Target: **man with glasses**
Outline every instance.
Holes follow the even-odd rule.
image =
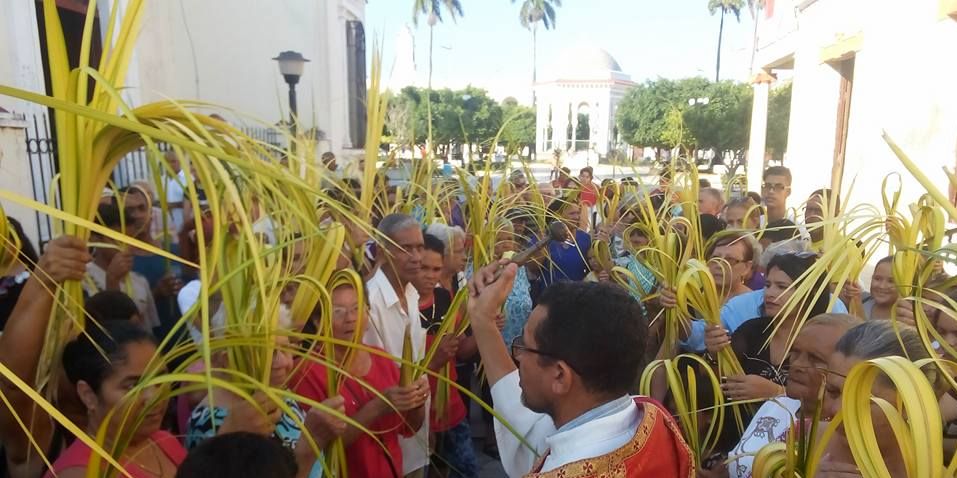
[[[791,187],[792,177],[789,169],[782,166],[774,166],[766,169],[763,176],[762,195],[765,206],[767,210],[766,223],[787,218],[787,199],[791,192]]]
[[[491,389],[495,410],[536,450],[532,451],[499,422],[495,422],[495,433],[503,466],[510,477],[533,476],[538,473],[575,478],[590,476],[632,475],[691,478],[695,474],[691,453],[672,417],[649,398],[629,396],[643,364],[648,328],[639,304],[620,286],[604,283],[557,283],[544,290],[522,333],[507,348],[495,324],[495,318],[509,293],[517,270],[514,264],[499,263],[478,271],[470,284],[469,315]]]

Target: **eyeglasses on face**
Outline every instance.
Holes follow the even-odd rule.
[[[510,345],[510,353],[513,360],[518,366],[518,357],[523,353],[531,353],[557,361],[562,361],[577,374],[581,375],[578,369],[567,360],[554,354],[525,346],[523,335],[517,335],[512,341]]]
[[[517,335],[512,341],[510,345],[510,353],[513,361],[518,362],[518,356],[525,352],[532,353],[557,360],[559,358],[547,352],[528,347],[524,343],[524,337],[521,335]]]
[[[764,183],[762,186],[762,190],[770,192],[782,192],[786,190],[788,186],[782,183]]]
[[[711,259],[713,261],[722,261],[726,262],[732,267],[747,261],[744,259],[740,259],[732,257],[724,257],[716,256]]]

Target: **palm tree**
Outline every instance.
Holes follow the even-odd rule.
[[[732,12],[740,23],[740,14],[745,5],[745,0],[709,0],[708,4],[709,12],[713,15],[719,11],[721,12],[721,17],[717,50],[716,71],[715,83],[720,81],[721,47],[722,43],[725,13]]]
[[[556,14],[555,7],[561,7],[561,0],[523,0],[520,12],[520,22],[523,27],[531,30],[533,39],[533,108],[536,107],[536,95],[534,90],[534,86],[537,81],[537,29],[539,22],[543,23],[546,29],[550,29],[554,27]],[[513,5],[517,0],[512,0]]]
[[[426,100],[427,112],[429,121],[427,121],[428,129],[428,147],[431,152],[432,146],[431,142],[432,136],[431,105],[433,62],[434,27],[437,22],[442,21],[441,10],[443,6],[450,14],[454,22],[457,16],[463,16],[463,10],[459,0],[415,0],[413,14],[413,20],[414,24],[418,25],[418,19],[420,14],[428,16],[429,34],[428,79]]]

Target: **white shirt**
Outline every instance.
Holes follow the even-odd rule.
[[[642,411],[633,402],[627,407],[612,414],[588,421],[569,430],[558,432],[550,416],[531,411],[522,404],[518,371],[516,370],[502,378],[492,386],[491,391],[495,410],[534,448],[534,452],[526,446],[497,419],[494,423],[495,435],[502,464],[509,477],[515,478],[524,476],[532,470],[538,455],[549,452],[540,472],[548,472],[575,461],[605,455],[619,449],[633,439],[643,415]]]
[[[136,305],[144,326],[148,332],[152,333],[152,329],[161,325],[151,288],[147,279],[138,273],[131,271],[128,276],[120,281],[120,291],[128,295]],[[100,291],[106,290],[106,271],[91,261],[86,267],[88,281],[83,282],[84,289],[91,296]],[[130,283],[132,287],[128,287]]]
[[[182,203],[185,198],[185,193],[184,189],[187,183],[184,170],[181,170],[176,176],[167,178],[165,186],[166,196],[167,203]],[[183,207],[170,208],[170,210],[174,229],[177,233],[181,230],[184,222]]]
[[[783,396],[779,396],[764,403],[752,419],[739,442],[729,454],[732,459],[728,464],[729,475],[733,478],[751,478],[754,454],[767,444],[778,442],[782,442],[792,423],[800,406],[800,401]]]
[[[419,294],[411,283],[406,285],[404,297],[409,310],[404,310],[393,287],[380,266],[367,284],[367,290],[370,307],[370,313],[364,336],[364,343],[379,347],[395,357],[402,357],[405,328],[410,326],[414,360],[423,360],[426,350],[426,332],[421,325],[418,308]],[[404,475],[427,466],[429,462],[428,439],[428,416],[422,426],[413,437],[400,437],[399,442],[402,453]],[[427,401],[425,410],[431,410]]]
[[[252,232],[256,235],[261,235],[265,236],[267,245],[273,245],[277,244],[274,225],[270,217],[264,214],[260,219],[253,223],[252,228]]]
[[[199,300],[201,293],[201,282],[198,280],[192,280],[180,289],[177,295],[177,301],[180,311],[184,314],[192,308]],[[225,328],[225,309],[221,304],[210,317],[210,335],[213,337],[221,336]],[[193,320],[187,324],[188,332],[192,340],[197,344],[201,344],[203,340],[202,332],[197,324],[200,320],[200,311],[194,313]]]

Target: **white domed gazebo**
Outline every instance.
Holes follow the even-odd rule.
[[[537,108],[537,133],[536,150],[540,159],[549,158],[554,150],[562,151],[574,166],[597,163],[598,159],[607,155],[616,142],[615,116],[618,104],[628,90],[635,84],[610,54],[602,48],[580,45],[561,52],[556,63],[542,75],[543,79],[535,85]]]

